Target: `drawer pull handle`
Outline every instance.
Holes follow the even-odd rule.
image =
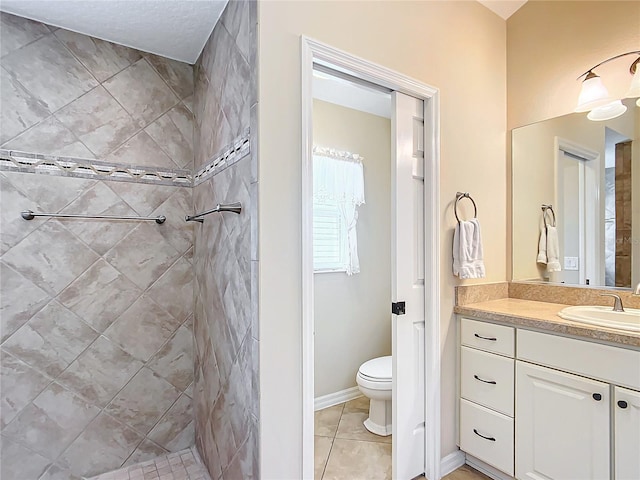
[[[485,380],[474,374],[474,377],[475,379],[484,383],[496,385],[498,383],[495,381],[489,380]]]
[[[477,435],[484,439],[495,442],[496,440],[496,439],[492,437],[488,437],[481,434],[475,429],[473,429],[473,432]]]
[[[626,409],[628,405],[626,401],[621,400],[617,402],[617,404],[620,408],[625,409]]]
[[[602,400],[602,395],[599,393],[594,393],[592,396],[594,400],[598,401]]]
[[[497,341],[497,338],[491,337],[485,337],[480,335],[476,333],[473,335],[477,338],[485,340],[493,341]]]

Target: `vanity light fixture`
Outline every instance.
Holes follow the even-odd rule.
[[[587,116],[590,120],[599,121],[607,120],[618,117],[626,112],[627,107],[621,103],[621,99],[617,99],[610,96],[600,77],[594,73],[594,69],[613,60],[629,55],[634,55],[638,56],[631,65],[629,70],[633,77],[629,91],[626,93],[625,98],[629,98],[640,97],[640,50],[621,54],[607,59],[592,67],[576,79],[579,80],[584,77],[580,94],[575,112],[590,112]],[[636,105],[640,106],[640,98],[636,101]]]

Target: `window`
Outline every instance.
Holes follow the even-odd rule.
[[[313,166],[313,238],[314,272],[332,272],[341,271],[349,275],[359,273],[360,269],[357,248],[357,231],[358,207],[365,203],[364,194],[364,179],[362,157],[356,154],[314,147]]]
[[[339,207],[336,201],[321,201],[314,199],[313,208],[313,250],[314,272],[333,272],[346,271],[347,267],[347,253],[346,249],[347,243],[347,237],[346,230]]]

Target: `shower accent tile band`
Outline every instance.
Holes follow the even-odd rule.
[[[106,162],[90,159],[31,153],[0,149],[0,170],[27,173],[45,174],[72,177],[152,184],[187,187],[191,187],[193,182],[192,172],[187,169],[168,169],[164,168],[131,166],[115,163]]]
[[[250,130],[246,128],[242,135],[228,146],[222,149],[221,153],[214,155],[204,166],[197,170],[193,177],[193,186],[197,186],[222,170],[236,163],[250,153]]]

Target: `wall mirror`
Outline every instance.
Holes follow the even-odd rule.
[[[621,116],[607,121],[590,121],[585,113],[574,113],[514,129],[512,136],[512,280],[560,283],[576,285],[618,288],[630,288],[640,282],[640,109],[634,99],[626,99],[627,112]],[[550,267],[552,258],[557,258],[556,268]],[[545,234],[540,242],[541,232]]]

